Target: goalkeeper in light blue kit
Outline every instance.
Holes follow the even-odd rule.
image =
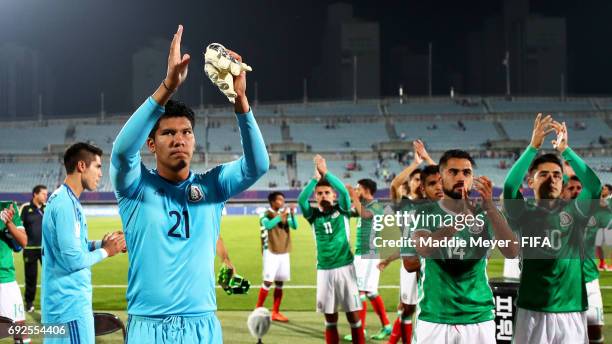
[[[59,336],[45,336],[44,344],[91,344],[95,342],[92,302],[91,267],[106,258],[125,250],[125,241],[121,231],[105,235],[102,241],[90,241],[88,237],[88,227],[83,208],[78,198],[85,190],[94,191],[102,176],[102,150],[87,143],[75,143],[67,149],[64,155],[64,164],[67,175],[63,183],[49,198],[43,218],[42,229],[42,251],[43,249],[41,298],[42,324],[49,326],[61,325],[64,330],[53,331]]]
[[[112,150],[110,174],[117,198],[128,250],[129,260],[127,299],[129,316],[127,343],[222,343],[221,326],[215,314],[216,308],[214,262],[215,250],[224,203],[231,197],[240,193],[252,185],[268,170],[269,160],[263,139],[249,106],[246,94],[246,77],[244,72],[234,78],[234,88],[236,92],[235,109],[244,155],[237,160],[217,166],[204,173],[194,173],[189,168],[195,145],[193,111],[181,103],[169,99],[186,78],[190,56],[186,54],[181,57],[180,46],[183,29],[180,25],[171,43],[166,77],[152,96],[147,99],[130,118],[117,137]],[[156,169],[148,170],[141,161],[140,150],[144,143],[156,157]],[[241,60],[240,56],[232,52],[234,58]]]

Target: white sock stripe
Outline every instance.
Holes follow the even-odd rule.
[[[331,327],[335,327],[337,326],[337,322],[332,322],[334,323],[329,322],[325,322],[325,326],[328,328]]]
[[[351,323],[350,326],[352,328],[359,328],[363,325],[362,324],[360,319],[359,321],[355,323]]]
[[[265,285],[263,283],[261,288],[267,291],[269,291],[270,287],[268,287]]]

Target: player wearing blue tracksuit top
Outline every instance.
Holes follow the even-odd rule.
[[[64,158],[67,175],[65,182],[49,198],[43,220],[43,260],[41,309],[42,307],[42,323],[46,325],[62,325],[65,333],[58,332],[59,336],[54,338],[46,337],[44,343],[74,343],[85,344],[94,343],[94,326],[92,305],[91,266],[119,252],[126,247],[122,234],[106,235],[102,241],[89,241],[87,224],[82,206],[79,201],[80,194],[85,190],[95,190],[101,176],[101,150],[86,143],[75,143],[66,152]]]
[[[171,44],[168,73],[162,85],[134,113],[117,136],[112,150],[110,174],[117,198],[128,250],[129,262],[127,299],[128,303],[128,343],[222,343],[220,325],[215,314],[216,308],[214,262],[215,250],[224,202],[253,185],[268,169],[269,161],[264,142],[245,95],[245,76],[235,77],[235,88],[238,94],[235,107],[244,153],[238,160],[218,166],[204,173],[192,172],[189,167],[195,144],[193,132],[194,117],[192,110],[180,103],[168,100],[185,78],[189,56],[180,56],[180,41],[182,30],[181,26]],[[140,150],[144,143],[156,157],[156,169],[148,170],[141,161]]]

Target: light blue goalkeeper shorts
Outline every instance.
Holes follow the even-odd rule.
[[[202,316],[189,317],[183,316],[149,317],[129,315],[127,327],[127,338],[126,343],[133,344],[147,343],[166,344],[222,344],[222,332],[220,323],[216,316],[215,312],[211,312]]]
[[[93,313],[85,313],[76,320],[63,324],[62,325],[64,333],[60,335],[52,336],[45,336],[43,342],[45,344],[95,344],[95,334]],[[53,327],[50,323],[45,325]]]

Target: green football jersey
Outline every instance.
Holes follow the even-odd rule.
[[[599,273],[597,265],[595,261],[595,245],[596,235],[599,230],[605,231],[612,229],[612,208],[609,203],[607,207],[598,207],[590,218],[587,224],[584,241],[586,252],[586,257],[583,268],[585,277],[585,282],[587,283],[599,278]]]
[[[362,218],[357,215],[357,233],[355,253],[357,255],[361,255],[376,254],[377,251],[373,244],[374,240],[378,234],[372,227],[373,218]],[[384,214],[384,207],[377,200],[373,200],[363,206],[375,216]]]
[[[583,270],[584,230],[587,222],[576,206],[576,201],[559,203],[555,209],[545,209],[537,206],[533,200],[527,200],[520,209],[517,203],[508,209],[508,219],[513,230],[521,237],[536,237],[547,238],[550,243],[534,244],[524,245],[521,257],[521,278],[517,303],[518,307],[539,312],[580,312],[587,309],[587,298]]]
[[[453,324],[471,324],[494,320],[494,300],[486,272],[487,264],[487,249],[470,245],[471,239],[476,240],[480,238],[488,240],[492,238],[492,228],[481,209],[477,209],[474,215],[480,218],[482,222],[457,232],[453,238],[457,240],[463,240],[467,243],[467,247],[448,247],[440,248],[435,257],[421,258],[420,278],[418,282],[418,319],[434,323]],[[416,208],[417,212],[444,218],[456,215],[452,212],[443,208],[440,202],[422,204]],[[416,228],[415,232],[424,230],[434,232],[444,228],[444,223],[431,223]]]
[[[584,231],[594,208],[594,201],[598,201],[602,184],[596,174],[569,146],[560,155],[568,162],[582,183],[583,188],[577,199],[566,203],[559,200],[554,209],[548,209],[537,205],[534,200],[525,201],[520,191],[524,179],[539,150],[529,145],[510,170],[504,183],[504,208],[511,227],[520,236],[523,245],[521,255],[522,269],[517,305],[518,307],[534,311],[556,313],[585,311],[587,307],[587,298],[583,266],[585,254]],[[549,241],[546,245],[526,242],[527,237],[539,237]]]
[[[315,236],[317,255],[317,269],[323,270],[336,268],[348,265],[353,263],[353,255],[351,251],[349,242],[350,234],[350,226],[349,222],[350,214],[344,210],[336,203],[330,211],[324,212],[316,208],[312,208],[312,215],[306,218],[311,225]]]
[[[8,241],[13,240],[8,232],[8,229],[4,223],[0,220],[0,283],[6,283],[15,281],[15,270],[13,256],[13,250]],[[15,214],[13,217],[13,222],[17,228],[24,229],[18,210],[16,202],[10,201],[0,201],[0,211],[8,208],[13,207]]]
[[[315,238],[317,254],[317,269],[323,270],[336,268],[348,265],[353,263],[353,254],[351,251],[349,242],[350,232],[350,212],[351,206],[350,197],[348,191],[342,182],[330,172],[327,172],[324,177],[338,194],[338,200],[329,211],[322,211],[318,207],[314,208],[310,206],[309,198],[316,189],[317,179],[312,179],[298,197],[298,204],[304,216],[311,225]]]

